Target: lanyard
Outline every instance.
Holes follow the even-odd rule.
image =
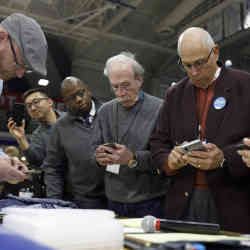
[[[136,106],[138,105],[140,106],[136,107],[137,109],[133,116],[133,117],[130,121],[130,122],[127,127],[127,129],[121,138],[119,138],[119,109],[118,107],[119,103],[114,104],[114,108],[115,122],[114,124],[115,128],[115,142],[121,144],[123,140],[127,135],[131,126],[132,126],[136,119],[137,115],[141,109],[142,107],[143,101],[144,103],[144,98],[140,99],[139,100],[136,105]]]

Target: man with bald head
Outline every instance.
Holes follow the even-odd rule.
[[[250,74],[237,70],[223,67],[219,60],[219,49],[208,32],[201,28],[192,27],[186,30],[179,37],[178,43],[179,65],[188,75],[178,83],[167,90],[164,103],[155,128],[150,140],[153,157],[157,167],[168,176],[171,176],[171,183],[169,189],[165,212],[165,217],[171,219],[180,219],[203,222],[219,223],[222,229],[247,233],[250,233],[250,213],[249,184],[250,170],[244,164],[241,158],[237,153],[243,138],[250,136],[250,113],[249,109],[250,101],[249,95],[250,87]],[[196,151],[185,152],[180,145],[196,139],[203,141],[203,147]]]
[[[144,69],[135,58],[133,54],[128,52],[122,52],[112,57],[107,60],[104,73],[108,78],[110,83],[110,87],[116,98],[104,104],[99,111],[93,139],[93,143],[95,150],[95,158],[97,165],[101,168],[105,169],[105,188],[108,199],[108,208],[114,211],[118,216],[125,217],[142,217],[149,214],[158,217],[162,216],[163,198],[169,181],[161,175],[152,167],[153,163],[151,157],[148,140],[156,121],[162,102],[159,98],[150,95],[142,91],[143,77]],[[108,145],[105,143],[113,143],[113,145]]]
[[[106,201],[104,193],[103,176],[103,169],[97,168],[91,158],[92,154],[90,144],[91,139],[94,135],[93,130],[93,126],[96,120],[97,111],[101,105],[92,95],[86,84],[76,77],[71,76],[64,79],[61,85],[61,93],[67,112],[65,116],[58,119],[52,130],[48,146],[47,155],[43,165],[45,172],[45,180],[48,198],[52,198],[63,199],[64,184],[69,182],[70,187],[73,200],[80,208],[91,209],[101,209],[106,208]]]

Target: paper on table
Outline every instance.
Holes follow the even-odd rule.
[[[243,236],[239,237],[235,237],[220,235],[213,235],[197,234],[193,234],[187,233],[189,234],[181,233],[146,233],[144,234],[127,234],[126,233],[125,238],[127,237],[153,243],[161,243],[178,241],[182,241],[203,242],[212,242],[224,240],[232,240],[245,241],[249,241],[250,239],[249,237],[245,237]]]

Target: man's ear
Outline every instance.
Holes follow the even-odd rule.
[[[219,59],[219,46],[217,43],[214,48],[214,53]]]
[[[52,104],[54,104],[52,99],[50,98],[48,98],[48,101],[51,107],[54,105]]]
[[[6,42],[8,39],[8,33],[6,31],[2,30],[0,30],[0,50],[6,50]]]
[[[143,79],[141,75],[137,75],[136,78],[136,79],[138,83],[139,87],[142,87]]]

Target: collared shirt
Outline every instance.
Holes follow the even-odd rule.
[[[91,104],[92,102],[91,106],[91,109],[89,113],[86,117],[78,116],[80,117],[76,117],[75,116],[76,120],[80,120],[87,124],[88,126],[92,124],[93,121],[96,114],[96,107],[94,102],[93,101],[92,99]],[[73,115],[72,116],[73,118]]]
[[[214,75],[213,82],[218,78],[221,72],[221,67],[218,67],[218,68],[215,73]]]
[[[196,88],[197,100],[198,100],[197,104],[197,108],[199,120],[199,129],[200,139],[204,140],[206,137],[206,133],[205,135],[206,129],[206,125],[207,115],[214,93],[216,83],[216,79],[220,76],[221,68],[218,68],[215,73],[212,84],[211,83],[207,89]],[[208,188],[207,183],[206,174],[204,171],[197,169],[196,171],[195,188],[200,189],[204,189],[205,187]]]
[[[94,102],[93,101],[92,99],[92,103],[91,110],[90,110],[88,118],[89,118],[89,122],[92,123],[92,121],[93,121],[96,114],[96,107]]]

